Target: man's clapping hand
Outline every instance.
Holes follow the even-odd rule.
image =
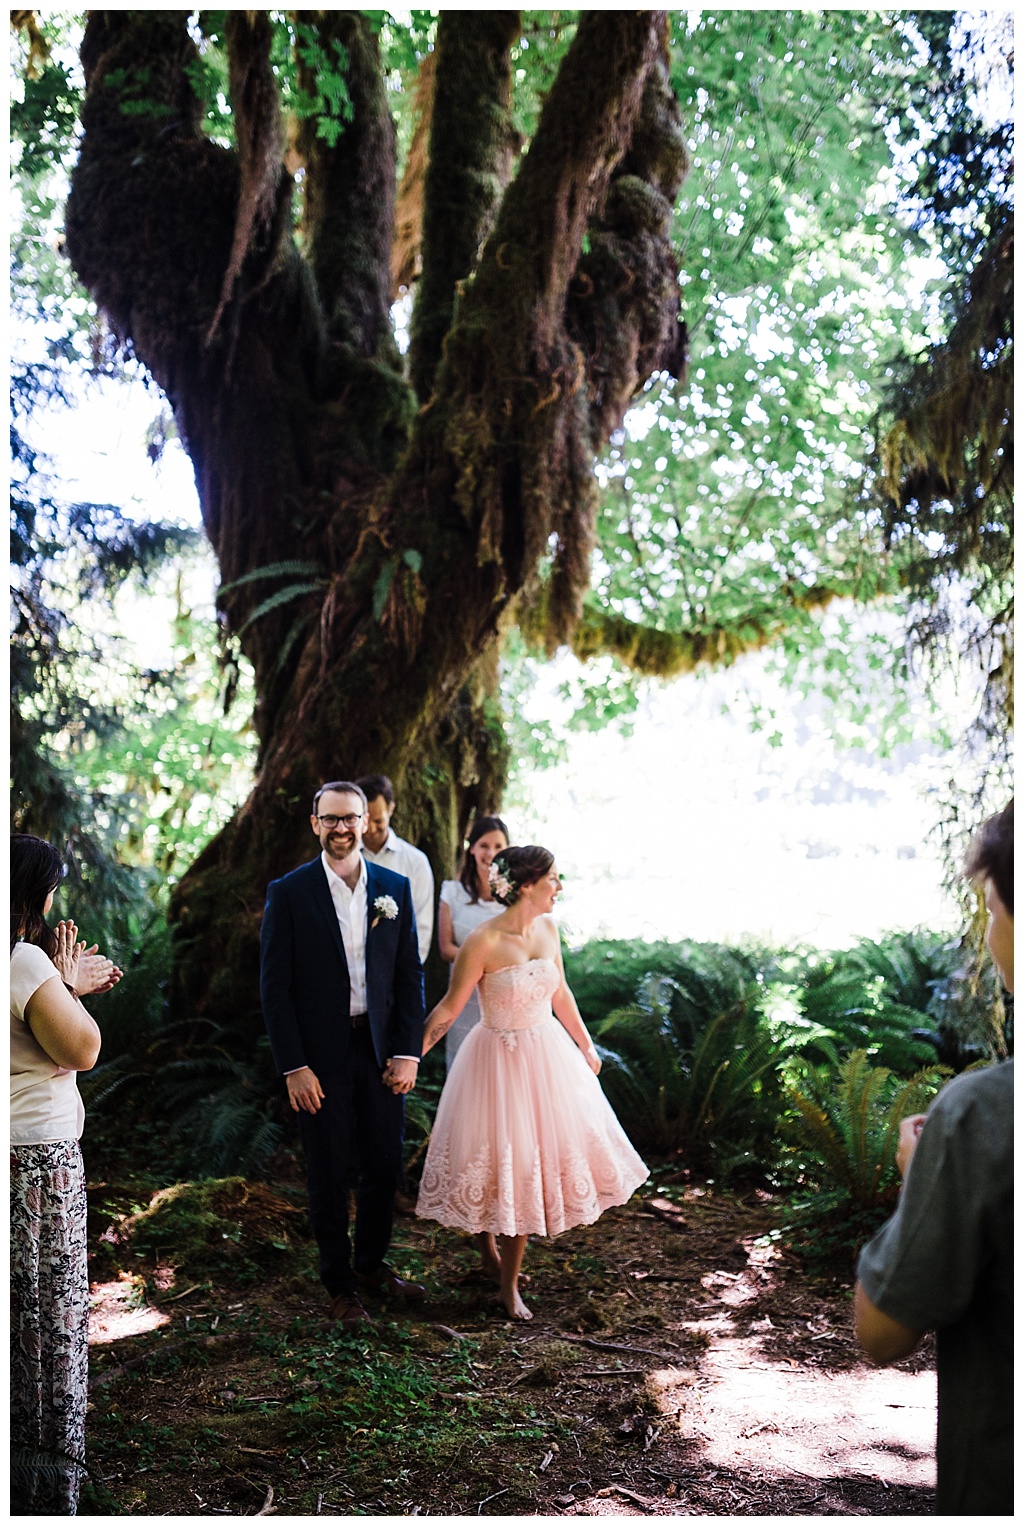
[[[397,1095],[408,1094],[415,1086],[419,1067],[415,1060],[407,1058],[392,1058],[387,1061],[381,1080]]]
[[[285,1077],[291,1108],[296,1111],[302,1110],[315,1115],[320,1109],[321,1103],[325,1095],[314,1072],[307,1066],[289,1074]]]
[[[926,1120],[926,1114],[911,1115],[901,1121],[899,1132],[899,1141],[896,1153],[896,1163],[901,1176],[905,1178],[911,1159],[915,1151],[920,1133]]]

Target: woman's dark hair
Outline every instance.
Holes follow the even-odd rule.
[[[514,905],[524,888],[542,879],[554,865],[554,856],[549,850],[537,845],[507,848],[496,856],[492,865],[492,871],[496,869],[498,876],[506,882],[508,890],[500,889],[492,883],[492,891],[496,899],[505,906]]]
[[[1004,907],[1013,917],[1014,803],[1012,799],[1005,808],[985,821],[968,848],[965,864],[965,875],[970,880],[991,881]]]
[[[11,914],[11,952],[20,936],[38,946],[51,958],[57,950],[56,936],[43,919],[43,908],[49,894],[58,888],[64,873],[64,865],[60,855],[51,844],[31,834],[15,833],[11,838],[10,906]]]
[[[471,903],[476,904],[479,900],[479,888],[476,863],[469,851],[481,836],[493,831],[500,831],[508,843],[509,835],[507,826],[500,817],[493,815],[477,817],[471,826],[459,876],[459,880],[468,893]]]

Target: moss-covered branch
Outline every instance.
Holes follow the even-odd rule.
[[[511,91],[510,49],[519,31],[519,12],[443,12],[439,21],[434,65],[428,159],[424,178],[421,252],[422,272],[417,288],[410,343],[410,378],[421,402],[429,396],[443,340],[450,326],[457,284],[471,274],[511,173],[514,143],[510,111]]]
[[[1012,339],[1014,278],[1014,219],[1008,213],[956,299],[956,318],[946,340],[900,374],[888,397],[889,424],[880,445],[880,489],[888,505],[888,533],[909,524],[923,531],[941,527],[949,544],[959,551],[961,567],[978,555],[994,497],[1004,508],[1012,508],[1014,355]],[[933,522],[932,505],[949,501],[955,506],[954,525]]]
[[[737,657],[760,650],[778,639],[785,629],[802,623],[811,611],[827,607],[839,594],[831,588],[792,586],[787,592],[786,604],[747,613],[733,624],[716,624],[694,631],[672,632],[632,622],[624,617],[586,604],[571,641],[572,651],[582,662],[600,656],[611,656],[631,670],[648,677],[673,678],[703,667],[729,666]]]

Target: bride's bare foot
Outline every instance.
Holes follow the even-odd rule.
[[[495,1281],[500,1283],[501,1275],[501,1265],[494,1234],[482,1233],[478,1237],[481,1260],[481,1269],[487,1275],[493,1277]]]
[[[511,1318],[525,1321],[532,1320],[534,1314],[525,1304],[519,1294],[518,1289],[514,1289],[509,1292],[502,1290],[501,1295],[501,1300]]]

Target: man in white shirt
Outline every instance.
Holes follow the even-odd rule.
[[[417,928],[417,937],[421,962],[425,965],[430,948],[434,924],[434,879],[428,858],[422,851],[398,836],[390,825],[395,809],[395,797],[391,780],[384,774],[361,777],[357,782],[367,799],[367,825],[363,837],[362,853],[367,860],[405,876],[410,881]]]
[[[422,1298],[423,1289],[398,1277],[384,1261],[392,1233],[394,1185],[401,1166],[405,1095],[415,1085],[425,1017],[423,974],[416,943],[411,889],[407,878],[361,858],[367,801],[357,784],[335,780],[316,791],[310,822],[322,850],[315,859],[269,885],[261,933],[261,1002],[272,1051],[298,1119],[307,1166],[311,1220],[319,1248],[321,1277],[330,1299],[332,1317],[349,1325],[369,1319],[359,1294],[382,1292],[405,1298]],[[349,1183],[358,1183],[353,1245],[349,1241]]]

